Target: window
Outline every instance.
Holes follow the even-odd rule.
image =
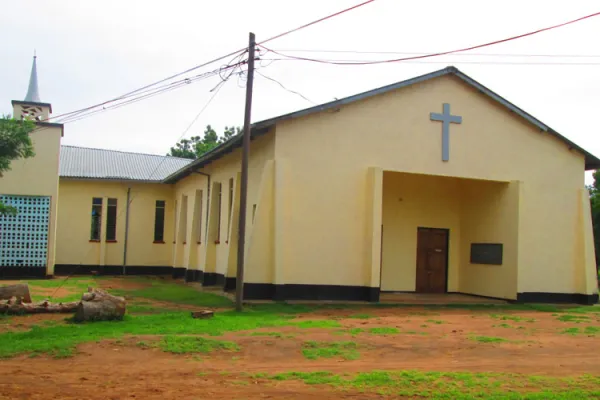
[[[177,224],[178,206],[178,202],[176,199],[174,203],[173,223],[173,241],[174,245],[176,243],[177,235]]]
[[[201,243],[202,233],[202,225],[203,203],[203,191],[201,190],[197,190],[196,194],[197,208],[197,243]]]
[[[252,216],[252,223],[254,223],[255,216],[257,205],[255,204],[253,205]]]
[[[179,236],[177,241],[183,244],[187,244],[187,218],[188,200],[188,196],[184,195],[183,194],[180,207],[179,226],[178,230],[179,232]]]
[[[103,198],[93,198],[92,202],[91,221],[91,229],[90,240],[95,241],[100,241],[100,237],[102,216],[102,208]]]
[[[229,195],[228,216],[228,232],[230,231],[231,227],[232,208],[234,195],[233,186],[234,181],[232,177],[229,180]]]
[[[217,209],[218,213],[217,220],[217,241],[220,241],[221,233],[221,215],[222,195],[222,185],[221,183],[217,183],[218,189],[218,198]]]
[[[165,209],[165,201],[157,200],[155,207],[155,213],[154,236],[154,242],[164,242],[164,231]]]
[[[107,204],[107,212],[106,241],[116,241],[117,204],[117,199],[109,198]]]

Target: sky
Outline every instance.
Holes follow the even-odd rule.
[[[0,73],[0,115],[12,112],[11,100],[23,100],[27,90],[33,52],[37,51],[38,73],[41,100],[52,104],[54,116],[96,104],[247,46],[249,32],[255,32],[257,42],[356,4],[362,0],[245,1],[173,0],[166,2],[104,0],[100,3],[65,0],[51,1],[19,0],[0,13],[0,37],[5,38]],[[600,33],[600,15],[569,26],[458,55],[443,56],[417,62],[403,62],[366,66],[340,66],[294,61],[258,62],[259,72],[302,94],[306,99],[257,74],[255,78],[252,117],[255,122],[420,75],[453,65],[594,154],[600,156],[600,140],[596,114],[600,107],[600,49],[596,47]],[[267,43],[267,47],[292,55],[326,59],[374,59],[398,58],[407,54],[348,54],[339,51],[427,53],[462,48],[525,33],[600,11],[600,4],[595,0],[560,1],[556,0],[504,0],[500,3],[469,0],[377,0],[370,4]],[[209,100],[220,78],[212,77],[136,103],[66,124],[63,144],[158,154],[166,154]],[[184,137],[201,134],[208,123],[219,132],[227,125],[243,125],[245,82],[234,77],[226,82]],[[196,71],[205,72],[223,65],[227,60]],[[333,53],[314,52],[318,50],[338,51]]]

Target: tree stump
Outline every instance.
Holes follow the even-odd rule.
[[[75,322],[109,320],[122,319],[126,311],[126,302],[124,298],[112,295],[103,290],[99,289],[88,288],[88,292],[83,294],[81,302],[78,305],[74,317]]]
[[[50,313],[71,313],[76,310],[80,302],[73,302],[52,304],[47,301],[36,303],[27,303],[21,302],[18,298],[14,297],[13,298],[4,303],[0,303],[0,313],[4,313],[16,315],[27,314]]]
[[[20,298],[23,303],[31,303],[32,301],[29,289],[28,284],[17,284],[13,285],[4,286],[0,287],[0,300],[9,300],[13,297],[18,299]]]

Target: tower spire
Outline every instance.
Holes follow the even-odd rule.
[[[36,59],[37,59],[35,49],[34,54],[33,61],[30,78],[28,90],[24,101],[29,102],[34,102],[38,103],[41,102],[39,94]]]

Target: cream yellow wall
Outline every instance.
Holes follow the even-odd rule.
[[[173,235],[173,215],[174,191],[172,185],[148,183],[61,179],[60,183],[59,214],[57,236],[56,264],[111,265],[122,265],[124,245],[127,190],[131,187],[127,252],[127,266],[171,266],[173,251],[172,239]],[[104,205],[101,238],[101,242],[90,242],[92,197],[102,197]],[[117,208],[116,243],[105,242],[106,212],[107,198],[117,198]],[[154,243],[155,200],[165,200],[165,220],[164,243]]]
[[[11,170],[4,173],[0,180],[0,194],[11,195],[51,196],[47,262],[47,273],[52,275],[56,254],[56,238],[59,185],[58,180],[59,156],[62,127],[38,126],[30,135],[35,153],[35,157],[11,161]]]
[[[368,167],[378,167],[385,170],[467,178],[521,182],[519,213],[518,292],[542,292],[582,293],[589,290],[573,281],[574,262],[577,248],[573,230],[578,222],[578,193],[584,186],[584,157],[551,135],[544,133],[454,77],[446,76],[346,105],[337,109],[282,122],[277,125],[275,159],[288,161],[289,215],[285,225],[287,254],[285,261],[286,282],[352,285],[369,285],[372,267],[364,264],[372,242],[365,209],[369,200],[367,173]],[[441,161],[441,123],[430,121],[430,112],[442,112],[442,103],[451,103],[451,114],[463,116],[463,124],[450,126],[450,161]]]
[[[234,194],[239,180],[239,172],[241,168],[241,152],[239,148],[200,169],[199,171],[210,175],[211,191],[210,196],[211,200],[208,205],[208,221],[207,217],[207,191],[208,177],[197,173],[192,174],[182,179],[175,184],[175,197],[180,200],[184,195],[188,195],[188,217],[186,239],[187,246],[190,250],[186,254],[192,254],[196,251],[196,264],[190,264],[190,257],[184,255],[181,266],[192,269],[200,269],[206,272],[214,272],[227,276],[232,276],[232,266],[236,262],[230,257],[236,257],[236,252],[229,247],[234,247],[237,239],[237,221],[232,221],[238,214],[234,214],[235,208],[239,206],[239,194],[233,199],[231,215],[228,211],[229,205],[229,190],[230,178],[234,183]],[[274,136],[272,132],[252,140],[250,151],[247,202],[246,234],[247,240],[251,236],[253,207],[258,201],[260,184],[265,163],[273,158],[274,152]],[[202,241],[202,245],[192,239],[192,227],[196,226],[198,222],[193,216],[194,199],[197,190],[203,190],[203,201],[202,224],[203,229],[210,228],[201,234],[208,239]],[[222,194],[220,220],[220,237],[217,237],[217,224],[215,220],[218,214],[216,207],[217,194],[215,190],[215,184],[222,184]]]
[[[452,178],[389,172],[385,171],[383,177],[383,226],[381,284],[381,291],[414,291],[416,283],[417,227],[449,229],[448,291],[458,291],[458,274],[461,237],[460,220],[460,183],[458,179]]]
[[[460,247],[460,265],[458,273],[460,283],[457,288],[459,292],[498,298],[516,299],[518,272],[518,255],[520,187],[520,182],[503,183],[469,180],[461,180],[458,187],[461,202],[460,219],[461,240]],[[470,264],[470,247],[472,243],[503,243],[503,256],[502,265],[476,264]]]

